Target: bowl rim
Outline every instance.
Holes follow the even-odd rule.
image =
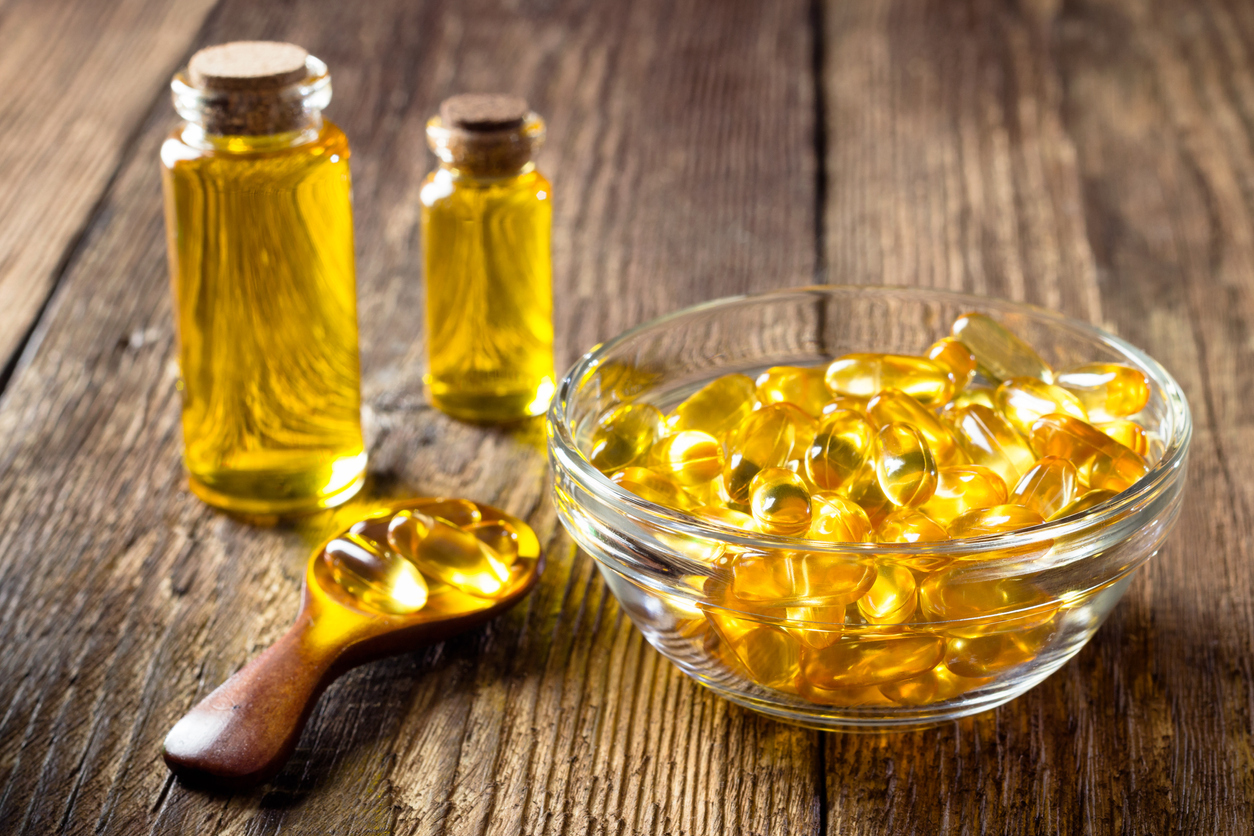
[[[766,553],[784,550],[839,554],[868,558],[880,556],[919,557],[1001,551],[1083,532],[1155,495],[1186,461],[1192,435],[1192,420],[1188,402],[1180,385],[1158,361],[1132,344],[1102,328],[1031,303],[946,290],[911,286],[830,284],[805,286],[722,297],[670,312],[633,327],[593,347],[578,358],[563,377],[546,417],[549,454],[582,488],[621,511],[665,531],[696,536],[750,551]],[[1171,417],[1171,437],[1164,440],[1164,451],[1158,462],[1136,484],[1084,512],[1011,532],[927,543],[830,542],[763,534],[746,535],[742,529],[698,518],[648,501],[620,487],[593,466],[575,444],[566,407],[577,383],[598,367],[603,357],[619,346],[648,332],[666,327],[689,316],[754,301],[760,302],[804,296],[830,296],[851,293],[878,295],[922,295],[943,299],[976,311],[1000,307],[1022,312],[1091,337],[1130,359],[1161,388]],[[997,560],[1023,563],[1022,557],[1008,556],[980,561],[985,567]]]

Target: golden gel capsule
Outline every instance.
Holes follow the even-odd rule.
[[[1113,498],[1117,495],[1117,491],[1107,490],[1089,490],[1054,513],[1048,520],[1051,521],[1063,519],[1070,516],[1084,512]]]
[[[749,503],[750,483],[760,470],[770,467],[799,468],[806,452],[812,444],[816,427],[815,420],[798,408],[787,402],[763,407],[749,415],[729,437],[729,454],[723,471],[724,489],[733,504],[743,505]]]
[[[612,475],[611,481],[647,501],[669,508],[682,511],[687,511],[697,507],[701,504],[677,482],[669,476],[642,467],[628,467]]]
[[[643,460],[662,433],[663,427],[663,416],[657,408],[649,404],[639,403],[630,403],[617,406],[605,413],[598,421],[591,438],[590,462],[605,474]]]
[[[863,707],[891,705],[890,701],[880,693],[879,688],[872,686],[828,689],[819,687],[809,682],[803,675],[799,693],[805,700],[818,705],[840,707]]]
[[[388,541],[395,550],[411,561],[426,575],[441,581],[463,592],[480,597],[493,598],[501,593],[510,577],[510,568],[494,550],[473,534],[415,510],[402,510],[392,519],[388,529]]]
[[[331,571],[332,578],[341,589],[370,609],[392,614],[406,614],[418,611],[425,606],[428,596],[427,584],[415,566],[403,557],[389,549],[383,548],[359,535],[350,532],[329,542],[324,549],[323,556]]]
[[[836,395],[824,405],[821,411],[821,417],[826,417],[839,410],[847,409],[856,413],[865,419],[867,418],[867,407],[870,397],[866,397],[847,395]]]
[[[945,630],[950,635],[973,636],[1019,629],[1030,630],[1051,622],[1059,608],[1059,603],[1029,580],[1017,577],[989,579],[981,577],[971,578],[967,573],[951,571],[931,574],[922,581],[918,589],[920,610],[930,621],[954,623]]]
[[[1003,382],[995,391],[994,399],[997,409],[1010,425],[1025,437],[1029,435],[1033,423],[1044,415],[1054,413],[1066,414],[1087,421],[1088,415],[1079,400],[1065,389],[1033,378],[1012,378]]]
[[[1133,451],[1115,441],[1088,423],[1067,415],[1051,414],[1038,419],[1033,425],[1030,438],[1032,446],[1041,457],[1056,456],[1067,459],[1075,465],[1082,481],[1087,480],[1088,487],[1095,489],[1125,490],[1147,473],[1144,460]]]
[[[952,335],[962,343],[976,359],[977,367],[989,378],[999,382],[1010,378],[1021,377],[1032,377],[1047,382],[1053,382],[1053,372],[1031,346],[993,318],[979,313],[967,313],[957,319],[952,326]]]
[[[504,520],[485,520],[466,525],[464,529],[492,549],[503,565],[510,567],[517,561],[519,554],[519,535],[514,526]]]
[[[925,406],[937,407],[949,400],[954,388],[946,370],[930,360],[913,356],[885,354],[857,353],[841,356],[829,365],[826,374],[827,387],[836,395],[849,395],[869,398],[885,388],[897,389],[913,397]]]
[[[809,494],[801,477],[789,470],[777,466],[761,470],[751,482],[750,491],[752,516],[761,532],[784,536],[800,535],[809,529],[811,520],[811,504]]]
[[[810,606],[825,607],[845,606],[857,600],[871,587],[876,577],[874,568],[844,555],[809,552],[781,552],[765,553],[748,553],[738,556],[732,567],[731,591],[738,600],[774,607]]]
[[[1007,485],[1014,485],[1037,459],[1031,448],[1001,416],[990,408],[975,404],[958,408],[946,414],[946,419],[954,429],[956,437],[972,463],[988,467],[998,473]]]
[[[946,426],[930,411],[909,395],[894,389],[884,389],[869,401],[867,411],[873,425],[878,429],[891,423],[898,422],[909,424],[922,433],[939,465],[961,464],[966,458],[950,429]]]
[[[758,625],[733,639],[722,636],[747,674],[760,685],[778,690],[794,692],[797,688],[800,671],[801,646],[797,639],[782,628],[769,625]],[[716,629],[721,628],[728,619],[714,619]]]
[[[946,370],[953,382],[953,388],[955,392],[963,390],[974,375],[976,368],[976,360],[969,350],[959,341],[952,337],[945,337],[932,344],[926,352],[926,357]]]
[[[825,367],[775,366],[762,373],[756,380],[757,399],[763,405],[786,402],[794,405],[813,417],[820,415],[824,406],[831,398],[825,382]]]
[[[942,414],[953,411],[961,407],[977,404],[992,409],[996,408],[993,399],[995,389],[983,386],[968,386],[967,388],[957,392],[942,410]]]
[[[992,469],[977,464],[938,468],[937,485],[934,495],[920,506],[920,510],[941,525],[949,525],[954,519],[968,511],[985,508],[1006,503],[1008,491],[1004,480]]]
[[[805,473],[812,484],[822,491],[833,491],[848,483],[866,464],[873,454],[874,430],[866,418],[865,414],[846,409],[840,409],[830,413],[820,421],[812,443],[805,453]]]
[[[952,636],[947,640],[944,661],[945,668],[960,676],[975,678],[993,676],[1030,661],[1040,653],[1056,632],[1055,624],[1051,621],[1030,629],[993,632],[977,636]]]
[[[843,632],[844,621],[846,614],[846,607],[842,605],[837,607],[789,607],[785,609],[787,622],[784,627],[800,641],[803,647],[820,648],[829,646],[840,638]]]
[[[828,647],[821,649],[806,649],[803,654],[802,670],[806,680],[818,687],[832,689],[865,686],[875,686],[916,676],[934,667],[941,662],[944,652],[944,640],[937,636],[913,635],[844,638]]]
[[[1044,522],[1044,518],[1038,513],[1018,505],[1010,504],[1004,504],[975,510],[957,517],[948,528],[950,539],[964,539],[1011,532]]]
[[[943,541],[949,539],[946,530],[920,510],[908,508],[899,508],[886,516],[880,523],[876,532],[876,540],[881,543],[925,543]],[[918,572],[931,572],[940,570],[952,563],[952,557],[945,555],[932,555],[903,553],[893,557],[896,562]]]
[[[1092,421],[1103,422],[1133,414],[1145,407],[1150,397],[1150,384],[1148,378],[1139,370],[1128,366],[1110,363],[1090,363],[1066,370],[1058,374],[1056,383],[1076,396],[1085,407]]]
[[[699,430],[718,438],[737,426],[753,411],[756,400],[756,386],[752,379],[742,374],[729,374],[714,380],[675,407],[674,421],[669,423],[673,430]]]
[[[437,517],[456,526],[466,527],[479,523],[483,520],[482,513],[476,504],[468,500],[457,498],[451,498],[423,504],[419,510],[428,516]]]
[[[724,464],[724,453],[722,443],[707,433],[693,430],[685,430],[665,437],[655,443],[649,453],[649,468],[655,471],[672,477],[683,486],[693,486],[707,483],[720,475]]]
[[[898,507],[884,494],[876,474],[875,464],[873,460],[867,463],[862,472],[855,476],[849,485],[842,490],[862,508],[874,527],[876,526],[889,514]]]
[[[873,624],[900,624],[909,620],[916,608],[916,583],[914,575],[908,567],[894,563],[881,563],[877,568],[877,577],[871,588],[858,600],[857,605],[860,613],[867,622]]]
[[[1130,449],[1143,458],[1149,457],[1150,449],[1150,437],[1143,427],[1132,421],[1124,419],[1115,419],[1115,420],[1094,425],[1110,438]]]
[[[952,672],[942,663],[923,673],[911,678],[881,685],[879,689],[886,697],[896,704],[908,706],[920,706],[943,702],[960,696],[991,681],[989,677],[974,678],[959,676]]]
[[[820,491],[812,496],[812,520],[808,535],[809,539],[831,542],[864,542],[870,540],[873,532],[872,524],[865,510],[852,500],[838,494]]]
[[[880,429],[876,435],[875,464],[876,474],[881,490],[894,505],[916,507],[927,501],[935,491],[937,480],[937,468],[935,459],[923,434],[912,426],[904,423],[891,423]]]
[[[1079,479],[1075,466],[1068,460],[1057,457],[1044,457],[1021,479],[1012,492],[1011,502],[1029,509],[1048,519],[1075,499],[1081,491]]]

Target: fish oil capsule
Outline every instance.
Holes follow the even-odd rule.
[[[937,468],[935,459],[922,433],[908,424],[896,422],[887,425],[879,430],[876,437],[875,460],[876,475],[881,489],[886,497],[895,505],[916,507],[927,501],[935,491],[937,480]]]
[[[997,409],[1010,425],[1026,438],[1030,433],[1032,424],[1043,415],[1054,413],[1066,414],[1087,421],[1088,415],[1079,400],[1065,389],[1033,378],[1012,378],[1003,382],[995,391],[994,399]]]
[[[825,382],[825,367],[775,366],[762,373],[756,380],[757,400],[764,405],[787,402],[794,405],[813,417],[820,415],[824,406],[831,398]]]
[[[751,482],[750,490],[752,515],[757,526],[762,532],[783,536],[799,535],[809,529],[811,520],[811,500],[803,481],[796,473],[780,467],[771,467],[760,471]]]
[[[922,433],[940,466],[962,463],[966,458],[949,428],[944,425],[933,413],[922,406],[917,400],[895,389],[884,389],[868,402],[867,412],[876,430],[893,422],[909,424]]]
[[[869,398],[885,388],[897,389],[913,397],[925,406],[937,407],[949,400],[954,388],[947,371],[933,361],[920,357],[886,354],[857,353],[841,356],[829,365],[826,374],[827,387],[836,395],[850,395]]]
[[[880,693],[880,689],[874,686],[829,689],[816,686],[811,683],[803,676],[800,681],[801,685],[799,692],[800,696],[810,702],[818,705],[847,708],[891,705],[890,701]]]
[[[867,407],[870,397],[864,397],[848,395],[836,395],[824,405],[821,411],[821,418],[828,416],[841,409],[848,409],[858,414],[865,419],[867,418]]]
[[[946,630],[947,635],[971,637],[1012,630],[1031,630],[1050,622],[1059,610],[1059,603],[1028,579],[1017,577],[991,579],[959,571],[949,571],[928,575],[918,587],[920,612],[933,622],[950,622]]]
[[[900,564],[885,562],[877,566],[877,577],[871,587],[857,602],[859,612],[869,624],[900,624],[909,620],[916,608],[916,580],[910,569]]]
[[[1048,520],[1052,521],[1062,519],[1091,509],[1113,498],[1117,495],[1116,491],[1100,489],[1101,490],[1089,490],[1054,513]]]
[[[962,342],[952,337],[945,337],[930,345],[925,356],[945,370],[952,379],[954,392],[961,391],[969,382],[975,373],[976,365],[975,358]]]
[[[873,526],[877,525],[889,514],[898,507],[884,494],[877,477],[874,462],[872,459],[844,490],[852,500],[863,509]]]
[[[724,464],[724,453],[722,443],[709,434],[699,431],[685,430],[665,437],[655,443],[649,453],[649,467],[656,472],[669,476],[683,486],[693,486],[707,483],[720,475]]]
[[[988,677],[973,678],[956,675],[942,663],[915,677],[881,685],[879,690],[894,703],[907,706],[920,706],[938,703],[953,699],[992,680]]]
[[[1072,368],[1058,374],[1056,383],[1076,396],[1085,407],[1091,420],[1098,422],[1111,421],[1140,411],[1148,402],[1151,390],[1148,378],[1139,370],[1129,366],[1111,363],[1091,363]]]
[[[395,515],[388,527],[388,540],[392,548],[411,561],[426,575],[441,581],[463,592],[480,597],[493,598],[503,591],[510,577],[510,568],[493,549],[473,534],[415,510],[404,510]]]
[[[1076,468],[1070,461],[1056,457],[1044,457],[1029,470],[1015,487],[1011,496],[1011,502],[1036,512],[1047,520],[1077,497],[1081,489]]]
[[[667,424],[674,430],[699,430],[718,438],[737,426],[753,411],[756,400],[756,385],[752,379],[742,374],[728,374],[714,380],[675,407],[674,421]]]
[[[957,517],[969,511],[1004,504],[1007,500],[1007,487],[1001,477],[992,469],[977,465],[961,465],[938,468],[937,486],[933,496],[920,506],[920,510],[941,525],[948,525]]]
[[[807,538],[828,542],[860,542],[869,541],[873,532],[872,524],[865,510],[853,501],[838,494],[823,492],[812,495],[812,520]]]
[[[612,475],[611,481],[645,500],[669,508],[682,511],[691,510],[701,504],[671,477],[646,468],[636,467],[628,467]]]
[[[807,681],[818,687],[832,689],[855,687],[875,686],[916,676],[936,666],[943,659],[944,641],[939,636],[917,635],[897,635],[899,636],[846,637],[824,649],[807,649],[803,652],[802,671]]]
[[[504,520],[485,520],[465,526],[465,530],[484,543],[496,554],[502,564],[508,567],[513,565],[519,558],[519,535],[514,526]]]
[[[1014,377],[1032,377],[1047,382],[1053,382],[1053,372],[1031,346],[993,318],[979,313],[967,313],[957,319],[952,326],[952,335],[964,345],[976,359],[978,369],[987,377],[998,382]]]
[[[354,533],[350,532],[331,541],[324,547],[323,556],[331,572],[331,577],[342,590],[372,610],[393,614],[409,614],[422,609],[428,600],[428,587],[422,575],[414,565],[400,555]]]
[[[1103,488],[1118,491],[1126,489],[1147,473],[1144,460],[1131,450],[1115,441],[1088,423],[1067,415],[1051,414],[1042,417],[1033,424],[1030,438],[1032,446],[1041,457],[1056,456],[1067,459],[1075,465],[1082,481],[1087,480],[1088,487],[1095,489]]]
[[[482,513],[476,504],[468,500],[457,498],[452,499],[443,499],[423,504],[420,509],[426,515],[439,518],[456,526],[465,527],[480,523],[483,519]]]
[[[949,538],[945,529],[925,513],[917,509],[909,508],[898,508],[888,515],[880,524],[877,530],[877,540],[882,543],[921,543],[942,541]]]
[[[750,483],[760,470],[770,467],[799,468],[806,452],[812,444],[816,427],[815,420],[798,408],[787,402],[763,407],[753,413],[736,428],[729,441],[729,454],[723,471],[724,489],[732,504],[743,505],[749,503]]]
[[[1135,422],[1124,419],[1116,419],[1112,421],[1096,424],[1095,426],[1110,438],[1130,449],[1143,458],[1148,457],[1150,450],[1150,441],[1149,436],[1145,429]]]
[[[976,636],[957,635],[947,640],[944,661],[945,668],[960,676],[976,678],[996,675],[1028,662],[1036,657],[1057,631],[1055,624],[1051,621],[1030,629],[998,631]]]
[[[840,638],[843,631],[846,606],[836,607],[789,607],[785,609],[787,621],[785,628],[796,637],[803,647],[820,648],[829,646]]]
[[[950,401],[943,407],[942,414],[955,410],[961,407],[977,404],[992,409],[996,408],[993,399],[995,390],[989,387],[981,386],[970,386],[956,393]]]
[[[973,510],[959,516],[948,526],[948,532],[951,539],[964,539],[1011,532],[1031,526],[1043,523],[1044,519],[1039,513],[1018,505],[1010,504],[1003,504],[985,508]]]
[[[639,403],[628,403],[612,408],[600,418],[592,434],[589,460],[596,468],[604,473],[609,473],[643,460],[662,433],[663,427],[663,416],[657,408],[649,404]]]
[[[992,409],[979,405],[970,405],[947,412],[946,419],[954,430],[955,435],[972,463],[988,467],[998,473],[1007,485],[1016,484],[1024,472],[1030,469],[1036,458],[1031,448],[1003,418]]]
[[[722,638],[728,643],[737,660],[752,680],[765,687],[792,692],[796,691],[800,672],[801,646],[797,639],[782,628],[770,625],[759,625],[732,638],[722,633]],[[713,622],[720,632],[729,619],[716,617]]]
[[[781,607],[805,606],[828,607],[845,606],[857,600],[871,587],[876,577],[874,568],[845,555],[811,552],[778,551],[770,553],[751,552],[739,555],[733,563],[731,590],[737,599],[762,606]]]
[[[860,472],[872,456],[874,444],[874,431],[864,414],[841,408],[825,416],[819,423],[812,443],[805,453],[805,472],[810,482],[821,491],[834,491],[847,483]]]

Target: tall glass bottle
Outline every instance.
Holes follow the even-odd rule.
[[[332,95],[326,65],[296,45],[266,42],[237,42],[201,50],[172,82],[174,105],[185,121],[161,146],[170,268],[179,336],[185,460],[192,490],[207,503],[234,512],[262,515],[299,513],[337,505],[354,495],[363,484],[366,460],[360,421],[360,382],[348,141],[340,129],[320,115]]]
[[[420,193],[425,257],[427,327],[429,367],[426,381],[433,404],[454,417],[477,422],[507,422],[545,413],[555,390],[550,251],[551,185],[536,169],[531,157],[544,138],[544,123],[519,96],[465,94],[446,100],[427,126],[428,143],[439,159],[439,167],[428,176]]]

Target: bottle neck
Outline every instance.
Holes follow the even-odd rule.
[[[322,127],[322,111],[331,100],[331,82],[325,63],[310,55],[307,59],[309,75],[299,82],[275,89],[249,90],[204,88],[192,85],[184,72],[176,75],[171,84],[175,108],[185,121],[184,140],[194,146],[247,151],[276,150],[302,144],[316,138]]]
[[[459,179],[472,179],[478,182],[497,182],[515,177],[534,170],[533,155],[544,141],[545,125],[538,115],[530,112],[521,127],[489,131],[468,129],[446,126],[438,115],[428,121],[426,132],[429,146],[440,162],[440,169],[455,173]]]
[[[485,186],[498,185],[518,178],[535,171],[536,167],[534,161],[528,161],[515,171],[493,172],[485,173],[466,167],[460,167],[453,163],[441,160],[438,166],[439,176],[444,177],[460,185],[469,186]]]

